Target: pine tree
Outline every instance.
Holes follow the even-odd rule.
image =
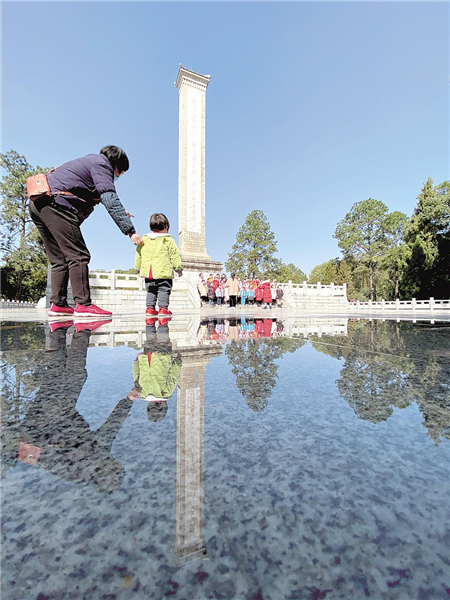
[[[234,272],[241,277],[246,275],[260,278],[268,275],[276,270],[277,263],[274,255],[277,251],[276,240],[265,215],[263,211],[259,210],[253,210],[247,217],[244,223],[236,235],[236,241],[232,248],[225,266],[228,271]]]
[[[410,255],[405,269],[405,273],[401,287],[401,293],[403,298],[447,297],[450,286],[450,182],[445,182],[434,188],[432,179],[428,178],[417,198],[418,202],[405,233],[405,240],[410,250]]]

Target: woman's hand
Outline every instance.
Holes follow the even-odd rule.
[[[125,212],[129,218],[134,218],[134,215],[129,212],[130,211],[125,210]]]
[[[139,246],[141,243],[142,245],[142,239],[140,235],[136,233],[133,234],[129,236],[134,245]]]
[[[128,399],[132,401],[134,401],[140,397],[140,391],[138,388],[134,387],[129,393],[127,396]]]

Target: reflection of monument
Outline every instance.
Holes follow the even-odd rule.
[[[185,562],[206,556],[207,552],[204,537],[204,383],[205,369],[211,358],[222,354],[222,347],[217,348],[200,348],[182,351],[182,368],[178,384],[177,407],[177,517],[176,550],[178,557],[178,562]]]
[[[183,265],[186,270],[197,274],[204,271],[217,273],[222,270],[222,263],[213,261],[206,251],[205,244],[205,134],[206,90],[210,79],[210,75],[202,75],[189,70],[180,65],[178,75],[175,84],[179,91],[179,244]]]

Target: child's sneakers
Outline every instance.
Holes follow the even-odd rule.
[[[72,316],[74,312],[74,309],[68,306],[62,307],[59,306],[53,303],[51,303],[50,309],[48,313],[48,316],[53,318],[60,317],[65,317],[67,318]]]
[[[166,308],[160,308],[158,314],[158,323],[161,327],[161,325],[165,325],[169,322],[172,317],[172,312],[170,311]]]
[[[109,318],[112,316],[112,312],[103,309],[93,304],[87,306],[81,305],[77,303],[75,308],[74,315],[76,317],[88,317],[105,318]]]
[[[159,317],[158,320],[158,325],[161,326],[167,325],[171,319],[171,316],[164,318]]]
[[[149,307],[147,307],[146,311],[146,315],[153,316],[158,316],[158,311],[156,309]]]
[[[152,316],[147,316],[145,320],[146,325],[154,325],[158,319],[158,317],[156,316],[150,317]]]

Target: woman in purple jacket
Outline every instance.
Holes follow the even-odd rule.
[[[103,204],[123,234],[128,235],[136,246],[142,242],[131,221],[130,214],[124,208],[116,192],[114,181],[129,169],[129,161],[125,152],[117,146],[106,146],[101,149],[99,154],[92,154],[67,162],[48,173],[47,178],[52,195],[43,195],[30,202],[29,207],[31,217],[41,235],[47,255],[51,264],[51,304],[49,317],[73,316],[78,317],[109,317],[112,313],[92,304],[90,293],[88,265],[91,257],[81,232],[80,225],[93,211],[97,204]],[[69,307],[67,300],[67,289],[70,278],[74,300],[76,304],[75,309]]]

